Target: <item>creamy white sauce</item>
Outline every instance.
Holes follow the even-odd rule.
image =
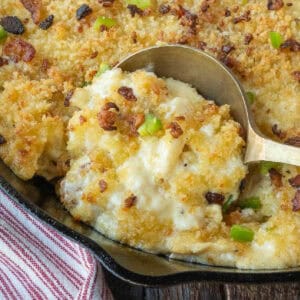
[[[188,123],[182,122],[183,134],[177,138],[173,138],[166,126],[178,116],[185,116],[187,120],[194,117],[195,111],[201,113],[203,97],[199,95],[195,89],[185,83],[170,79],[164,79],[168,92],[160,103],[155,108],[162,118],[164,125],[164,131],[161,135],[137,137],[135,150],[121,163],[116,166],[115,171],[116,180],[113,181],[114,187],[109,189],[104,208],[95,209],[93,204],[80,200],[73,213],[82,210],[86,215],[85,219],[90,220],[94,218],[95,227],[111,236],[115,236],[118,231],[117,219],[120,209],[124,208],[124,200],[133,194],[137,199],[135,206],[137,210],[150,212],[160,221],[170,224],[174,233],[159,245],[163,249],[171,249],[179,246],[175,244],[176,235],[191,230],[198,231],[204,228],[209,231],[219,230],[223,218],[221,206],[214,204],[209,205],[202,196],[206,191],[204,178],[211,169],[208,159],[217,153],[219,136],[215,136],[221,125],[221,116],[216,113],[211,121],[197,130],[184,128]],[[88,156],[96,151],[103,151],[113,162],[121,156],[126,139],[120,131],[107,132],[95,129],[98,125],[95,116],[104,101],[113,101],[119,86],[131,87],[135,95],[140,101],[138,109],[144,109],[147,114],[147,105],[144,105],[145,97],[145,83],[153,74],[143,74],[141,80],[133,80],[134,76],[130,74],[124,75],[119,69],[106,72],[85,89],[89,94],[82,93],[84,100],[74,98],[80,108],[90,110],[89,126],[83,130],[79,128],[77,133],[69,131],[70,146],[74,140],[74,149],[76,153],[78,145],[75,139],[82,138],[83,156],[77,160],[73,175],[72,184],[66,179],[63,188],[70,199],[81,199],[83,192],[89,190],[89,184],[98,182],[100,176],[97,167],[93,168],[88,165],[91,160]],[[190,253],[204,253],[212,248],[221,253],[225,252],[222,259],[232,265],[233,258],[228,252],[228,248],[205,241],[199,240],[185,249]],[[219,169],[212,176],[229,176],[239,169],[244,171],[241,156],[228,158],[227,164],[223,167],[218,165],[212,167]],[[194,199],[188,199],[186,188],[180,181],[184,175],[186,184],[191,180],[200,184],[199,195]],[[202,146],[190,141],[194,137],[204,142],[207,148],[200,150]],[[117,100],[121,112],[122,110],[122,100]],[[78,171],[81,164],[83,168],[83,176]],[[238,194],[238,184],[232,194]],[[80,113],[79,111],[76,122],[72,119],[76,127]],[[194,183],[193,188],[197,195],[197,188]],[[86,174],[83,166],[87,165]],[[143,246],[137,242],[136,247]],[[188,146],[184,148],[187,142]]]

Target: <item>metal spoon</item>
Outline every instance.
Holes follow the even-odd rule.
[[[250,109],[247,103],[245,93],[241,85],[229,70],[216,59],[204,52],[187,46],[177,45],[168,45],[164,46],[156,46],[144,49],[129,56],[116,65],[124,71],[134,71],[138,69],[145,69],[153,71],[158,77],[170,77],[190,84],[198,90],[198,92],[208,99],[214,100],[218,105],[227,104],[231,105],[231,112],[235,120],[241,124],[247,133],[247,146],[244,161],[246,163],[264,161],[268,161],[285,163],[300,166],[300,149],[296,147],[279,143],[271,140],[264,136],[255,125]]]

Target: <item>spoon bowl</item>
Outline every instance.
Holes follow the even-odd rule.
[[[144,49],[129,56],[120,62],[115,66],[122,69],[122,70],[132,72],[139,69],[145,69],[153,72],[160,77],[169,77],[189,84],[196,88],[201,95],[210,100],[214,100],[219,105],[230,104],[232,117],[241,124],[245,131],[247,136],[247,146],[244,161],[246,163],[264,161],[269,161],[285,163],[300,166],[300,149],[292,146],[279,143],[266,138],[257,128],[253,119],[250,108],[247,103],[245,93],[241,85],[229,69],[222,64],[217,59],[206,53],[197,49],[181,45],[166,45],[164,46],[156,46]]]

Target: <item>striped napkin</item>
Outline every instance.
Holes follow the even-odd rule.
[[[113,299],[110,291],[106,284],[101,267],[91,253],[75,243],[62,236],[53,229],[46,225],[40,222],[29,214],[6,195],[0,192],[0,299],[61,299]]]

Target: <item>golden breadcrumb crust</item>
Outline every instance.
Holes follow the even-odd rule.
[[[41,20],[52,14],[54,15],[53,25],[45,31],[32,21],[30,13],[25,9],[20,1],[1,0],[0,17],[10,15],[18,16],[24,22],[25,32],[20,37],[32,45],[36,51],[34,58],[29,62],[10,62],[0,68],[0,93],[5,102],[8,91],[4,94],[3,89],[11,89],[11,85],[4,86],[5,81],[11,81],[18,73],[24,82],[20,87],[26,87],[27,80],[37,80],[43,88],[43,78],[50,78],[58,91],[65,96],[73,88],[91,80],[101,62],[113,65],[126,55],[147,46],[164,43],[182,43],[203,49],[225,61],[242,82],[246,90],[256,94],[252,108],[257,124],[263,132],[275,139],[283,141],[291,137],[299,136],[300,112],[299,96],[300,90],[299,80],[292,74],[300,70],[299,52],[273,48],[270,43],[269,31],[281,32],[284,40],[291,38],[300,40],[299,21],[300,2],[291,0],[292,6],[285,5],[278,10],[267,10],[267,1],[254,0],[240,6],[236,1],[228,0],[178,1],[155,1],[143,16],[136,14],[132,17],[125,1],[116,0],[111,7],[106,7],[96,1],[88,0],[84,2],[92,8],[92,13],[78,21],[76,17],[76,11],[83,2],[78,1],[42,0]],[[108,30],[96,31],[92,25],[98,16],[110,17],[116,20],[116,25]],[[28,157],[23,159],[23,179],[30,178],[35,172],[39,173],[37,164],[26,171],[26,164],[30,165]],[[30,152],[37,152],[30,155],[39,157],[41,151],[26,144],[27,136],[18,135],[21,145]],[[11,41],[14,35],[10,34],[8,39],[0,44],[0,54],[5,44]],[[229,54],[221,48],[228,45],[234,46]],[[1,152],[1,157],[8,156],[7,150],[12,148],[5,147]],[[159,11],[162,4],[169,5],[164,14]],[[64,100],[60,97],[53,97],[54,105]],[[16,171],[13,160],[6,160],[8,165]],[[237,22],[237,18],[248,15],[248,19]],[[274,134],[273,125],[279,130],[283,134]],[[245,43],[245,36],[251,34],[250,42]],[[196,16],[196,20],[185,12],[183,8]],[[43,102],[42,98],[38,95],[37,100]],[[5,113],[2,121],[9,123],[5,118]],[[35,129],[28,133],[31,137]],[[57,176],[62,173],[58,169]],[[47,169],[46,165],[40,168]]]

